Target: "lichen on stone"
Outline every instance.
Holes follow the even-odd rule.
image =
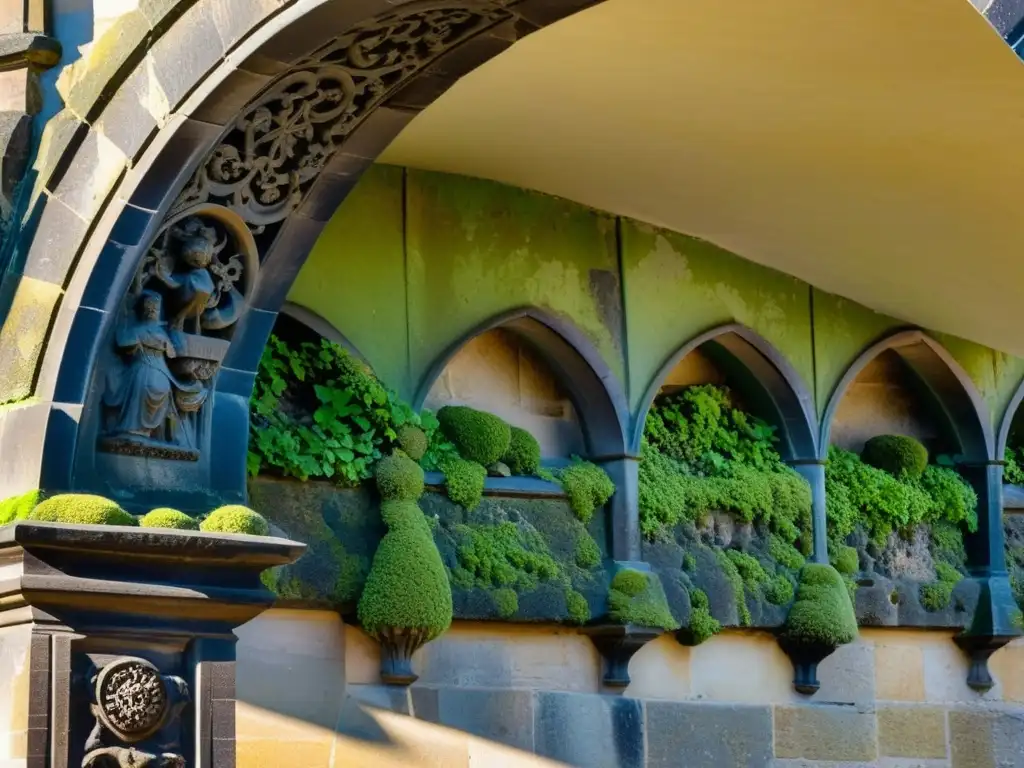
[[[137,526],[138,522],[134,517],[125,511],[115,502],[100,496],[85,494],[61,494],[49,498],[39,503],[28,516],[30,520],[71,524],[115,525],[120,526]]]
[[[197,520],[179,510],[168,508],[158,508],[152,510],[140,519],[139,526],[146,528],[158,528],[178,530],[199,530],[199,524]]]
[[[200,524],[200,530],[204,532],[238,534],[258,536],[267,536],[270,532],[268,522],[263,516],[251,509],[242,505],[228,505],[219,508],[210,513]]]

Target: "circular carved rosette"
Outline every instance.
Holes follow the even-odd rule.
[[[169,711],[169,696],[163,677],[155,666],[146,660],[135,658],[123,658],[106,665],[98,675],[95,686],[97,713],[103,725],[122,741],[129,743],[139,742],[153,735],[163,726]]]

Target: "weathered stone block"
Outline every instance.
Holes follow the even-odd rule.
[[[404,687],[381,685],[347,685],[346,690],[347,694],[364,706],[376,709],[385,710],[400,714],[407,715],[411,714],[409,703],[409,689]]]
[[[644,764],[644,738],[642,704],[635,699],[578,694],[540,693],[537,698],[535,712],[536,753],[582,768],[642,768]]]
[[[1012,711],[951,710],[948,715],[951,768],[1017,768],[1024,765],[1024,712]]]
[[[127,166],[127,157],[117,146],[94,128],[87,133],[74,155],[74,160],[52,194],[84,219],[89,220],[97,213],[112,188]]]
[[[877,643],[875,647],[875,688],[878,701],[925,701],[924,657],[921,647],[910,642],[896,644]]]
[[[818,674],[821,686],[812,700],[816,703],[864,704],[875,700],[874,648],[867,643],[856,642],[839,648],[819,665]]]
[[[429,688],[416,686],[411,689],[414,714],[417,718],[459,730],[526,751],[534,751],[534,700],[532,692],[511,690],[492,690],[461,688]]]
[[[213,0],[212,13],[216,29],[222,40],[225,51],[230,50],[253,29],[259,25],[285,4],[285,0]]]
[[[684,764],[688,768],[754,768],[771,765],[772,724],[770,708],[757,706],[735,706],[699,703],[649,702],[646,706],[646,731],[648,755],[648,768],[676,768]]]
[[[877,711],[879,742],[879,751],[882,756],[942,759],[947,758],[946,717],[945,710],[937,707],[919,706],[902,706],[882,707]]]
[[[198,3],[182,16],[155,44],[150,51],[157,80],[172,110],[179,104],[224,55],[224,44],[217,30],[210,3]]]
[[[167,98],[156,79],[152,67],[142,64],[131,73],[104,109],[96,128],[124,153],[128,158],[135,158],[150,136],[166,118],[170,110]]]
[[[823,706],[783,707],[775,707],[775,755],[781,758],[802,758],[816,760],[851,761],[873,761],[877,755],[877,732],[875,715],[870,712],[863,712],[851,707]]]
[[[37,363],[43,348],[52,313],[62,291],[58,285],[24,276],[17,287],[10,310],[0,331],[0,399],[7,403],[20,401],[30,396]]]

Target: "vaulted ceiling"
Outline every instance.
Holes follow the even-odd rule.
[[[487,178],[564,197],[702,238],[897,317],[1024,356],[1024,260],[1018,244],[1019,192],[1024,184],[1024,66],[968,0],[822,2],[811,0],[611,0],[528,38],[458,84],[412,123],[387,152],[384,161]]]

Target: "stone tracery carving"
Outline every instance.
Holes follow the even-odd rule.
[[[463,4],[426,9],[398,11],[359,27],[329,43],[275,82],[237,119],[232,130],[210,154],[179,197],[172,212],[206,200],[218,202],[238,214],[259,234],[269,225],[283,221],[299,205],[312,182],[360,122],[389,95],[449,49],[514,15],[507,9],[490,4],[471,8]]]
[[[90,709],[95,719],[95,725],[86,743],[82,768],[185,768],[186,762],[180,751],[180,714],[189,701],[187,684],[181,678],[161,674],[155,666],[143,659],[127,657],[118,659],[108,664],[92,678],[93,699]],[[142,742],[153,742],[143,747]]]
[[[199,451],[200,414],[209,396],[209,384],[228,350],[228,336],[245,308],[244,290],[250,290],[257,267],[255,249],[250,238],[237,236],[244,228],[229,212],[207,205],[166,225],[140,264],[127,297],[114,342],[122,361],[109,371],[103,397],[106,427],[99,444],[100,450],[159,458],[198,460]]]

